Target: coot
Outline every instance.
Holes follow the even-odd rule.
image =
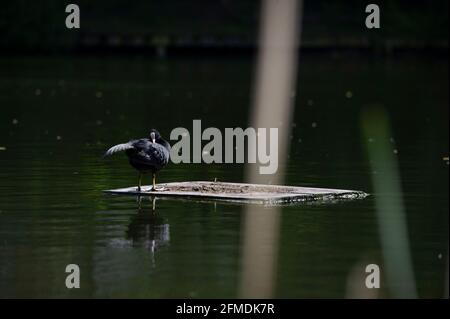
[[[156,172],[160,170],[168,164],[170,156],[170,144],[162,138],[159,132],[155,129],[151,129],[150,132],[149,138],[143,138],[116,145],[107,150],[103,157],[112,155],[119,152],[125,151],[126,155],[128,156],[130,165],[139,171],[138,191],[141,191],[142,175],[146,173],[152,173],[153,176],[152,191],[163,190],[162,188],[156,188]]]

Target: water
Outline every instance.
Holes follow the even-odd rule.
[[[137,204],[136,198],[104,195],[101,190],[135,185],[138,177],[122,155],[103,161],[100,157],[110,145],[146,135],[150,127],[158,128],[165,137],[172,128],[180,126],[191,129],[193,119],[201,119],[204,127],[246,127],[252,90],[251,83],[254,61],[249,58],[172,58],[168,59],[100,57],[59,57],[13,58],[1,57],[0,62],[0,178],[0,297],[137,297],[142,298],[179,297],[237,297],[239,288],[244,205],[173,200],[157,200],[154,207],[148,198]],[[292,93],[297,99],[286,181],[290,185],[360,189],[373,195],[363,200],[323,204],[286,206],[282,208],[275,297],[305,297],[338,298],[349,296],[348,282],[359,265],[378,263],[383,271],[383,258],[375,206],[377,199],[392,195],[373,190],[371,169],[365,151],[366,140],[361,135],[360,112],[364,106],[376,104],[386,108],[392,127],[392,151],[398,161],[415,279],[419,297],[443,297],[448,256],[448,163],[442,159],[448,155],[448,63],[445,59],[404,57],[389,59],[362,59],[351,56],[315,57],[304,55],[300,63],[299,89]],[[172,164],[157,176],[160,182],[196,180],[242,181],[243,165]],[[65,266],[74,263],[81,268],[81,289],[65,288]],[[388,280],[382,271],[381,296],[390,297],[396,283]]]

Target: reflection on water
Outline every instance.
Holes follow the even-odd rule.
[[[154,256],[155,252],[163,247],[168,245],[170,241],[170,226],[165,219],[157,214],[156,203],[156,198],[152,197],[137,197],[139,207],[136,215],[132,217],[126,233],[127,239],[131,240],[133,246],[142,246]],[[147,207],[143,201],[148,201],[149,207]]]
[[[108,146],[129,139],[145,136],[150,127],[157,127],[165,137],[173,127],[189,127],[194,119],[201,119],[206,127],[246,127],[251,88],[253,61],[246,59],[170,59],[164,60],[105,58],[0,58],[0,297],[236,297],[239,289],[244,205],[158,199],[154,208],[149,198],[142,198],[141,205],[133,197],[105,196],[101,190],[136,185],[136,173],[120,155],[106,164],[100,157]],[[380,61],[349,58],[312,58],[304,55],[299,79],[302,90],[298,91],[286,180],[287,185],[360,189],[372,195],[362,200],[308,205],[289,205],[281,207],[279,248],[275,290],[275,297],[346,297],[349,278],[360,278],[364,263],[378,263],[383,271],[383,260],[376,214],[376,200],[402,196],[418,297],[441,297],[444,292],[448,253],[448,164],[441,159],[448,156],[448,67],[447,61],[409,58]],[[383,105],[389,114],[392,125],[392,135],[387,142],[398,162],[403,194],[393,194],[372,188],[373,170],[365,155],[363,144],[377,142],[360,136],[360,112],[363,106],[374,102]],[[200,180],[242,181],[242,165],[170,164],[158,176],[160,182]],[[65,266],[72,263],[79,264],[81,272],[81,289],[68,291],[65,287]],[[383,277],[379,296],[389,297],[389,289],[394,283]]]
[[[144,197],[138,196],[136,199],[136,212],[130,216],[130,221],[128,225],[123,238],[112,238],[108,244],[109,247],[122,248],[142,248],[150,254],[152,267],[156,267],[156,255],[159,250],[169,245],[170,241],[170,226],[167,219],[157,213],[156,201],[156,197]],[[102,211],[103,214],[108,212]]]

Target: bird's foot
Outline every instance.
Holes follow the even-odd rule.
[[[164,187],[157,187],[155,186],[151,188],[150,191],[164,191],[167,189]]]

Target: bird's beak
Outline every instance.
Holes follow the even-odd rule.
[[[150,137],[153,143],[155,143],[155,133],[151,132],[153,133],[150,133]]]

